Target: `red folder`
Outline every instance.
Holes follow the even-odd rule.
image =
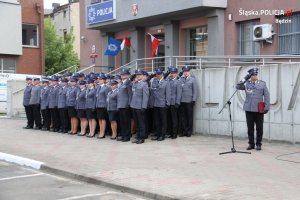
[[[265,103],[261,101],[262,102],[258,102],[258,112],[260,113],[264,113],[265,107]]]

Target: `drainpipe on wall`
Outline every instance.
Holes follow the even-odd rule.
[[[41,60],[42,74],[45,74],[45,64],[44,47],[44,29],[43,22],[44,24],[43,19],[43,14],[41,6],[39,3],[37,3],[35,4],[38,15],[39,13],[40,19],[40,23],[39,27],[40,31],[39,30],[40,36],[40,40],[41,56]]]

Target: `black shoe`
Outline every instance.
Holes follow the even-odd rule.
[[[42,129],[42,127],[35,127],[34,130],[38,130]]]
[[[176,135],[171,137],[172,139],[176,139],[178,137]]]
[[[172,138],[172,135],[166,135],[165,138]]]
[[[158,140],[160,138],[156,136],[156,137],[151,138],[151,140]]]
[[[249,145],[246,150],[250,150],[254,149],[254,146],[253,145]]]
[[[179,137],[183,137],[187,136],[187,134],[180,134]]]
[[[27,126],[22,128],[26,129],[32,129],[34,127]]]
[[[260,151],[261,149],[261,145],[257,145],[256,150]]]
[[[130,141],[130,138],[124,138],[122,141],[122,142],[126,142]]]
[[[98,139],[104,139],[106,137],[104,136],[100,137],[99,135],[97,138]]]
[[[140,144],[144,143],[144,140],[138,140],[136,143],[136,144]]]
[[[162,141],[166,138],[163,137],[160,137],[156,140],[158,141]]]
[[[87,136],[85,137],[92,138],[96,135],[92,135],[88,134],[89,135],[85,135]]]
[[[112,137],[109,139],[114,140],[118,139],[116,138],[118,137]]]

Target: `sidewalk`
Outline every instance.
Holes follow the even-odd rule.
[[[36,130],[26,130],[22,128],[25,124],[25,120],[7,119],[0,119],[0,152],[16,155],[44,162],[47,168],[55,169],[59,172],[69,172],[83,178],[89,178],[110,184],[117,185],[126,188],[131,188],[137,191],[143,191],[159,195],[157,199],[164,197],[179,199],[205,199],[214,200],[219,199],[226,200],[241,199],[245,200],[262,199],[279,199],[290,200],[299,199],[300,193],[300,163],[294,163],[276,160],[276,156],[300,151],[300,146],[282,143],[264,143],[260,152],[253,150],[251,155],[234,153],[236,154],[219,155],[220,152],[229,151],[231,147],[231,138],[196,136],[189,138],[179,138],[175,140],[168,139],[162,142],[148,140],[142,145],[112,141],[109,137],[102,140],[73,136],[50,132],[44,132]],[[236,149],[244,151],[247,146],[247,140],[236,139]],[[300,162],[300,153],[281,157],[285,159]]]

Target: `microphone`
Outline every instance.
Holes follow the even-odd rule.
[[[250,80],[251,75],[249,74],[248,74],[239,82],[245,83],[249,78]]]

